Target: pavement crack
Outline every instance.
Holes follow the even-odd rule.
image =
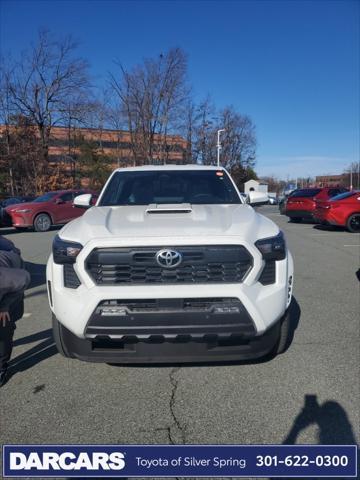
[[[176,395],[178,387],[178,381],[175,376],[180,369],[180,367],[173,367],[170,372],[169,377],[172,388],[169,406],[171,415],[173,422],[168,428],[168,438],[170,443],[174,445],[179,443],[174,438],[180,436],[181,441],[182,445],[186,443],[186,435],[185,431],[186,429],[186,425],[182,425],[176,414]]]

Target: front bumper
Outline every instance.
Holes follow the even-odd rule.
[[[12,225],[15,227],[29,227],[33,225],[32,220],[29,216],[25,214],[15,213],[11,213],[10,215],[12,219]]]
[[[83,361],[117,363],[166,363],[205,362],[250,360],[263,357],[272,351],[276,344],[279,336],[280,322],[278,322],[262,336],[249,337],[245,335],[223,334],[220,325],[217,333],[198,335],[170,335],[148,335],[142,338],[128,336],[118,340],[104,336],[93,339],[89,338],[81,339],[61,325],[62,340],[69,355]]]
[[[100,302],[88,321],[85,331],[85,339],[107,338],[125,341],[131,338],[140,341],[161,337],[165,341],[188,339],[203,341],[212,336],[218,336],[222,338],[228,338],[231,334],[247,338],[256,336],[256,328],[250,316],[245,308],[237,298],[222,297],[208,298],[189,298],[185,299],[175,298],[136,300],[113,300]]]

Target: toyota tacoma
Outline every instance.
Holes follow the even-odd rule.
[[[52,252],[47,264],[47,286],[53,324],[53,334],[59,352],[65,356],[90,361],[117,363],[232,361],[257,358],[282,352],[286,349],[290,322],[289,310],[293,285],[293,261],[283,234],[275,223],[257,212],[250,204],[267,203],[267,197],[258,192],[250,192],[248,203],[244,202],[235,184],[225,169],[211,166],[184,165],[180,166],[150,166],[116,169],[107,181],[94,207],[90,193],[79,196],[74,201],[75,208],[87,208],[86,214],[64,226],[54,238]]]

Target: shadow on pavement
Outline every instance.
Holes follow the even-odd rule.
[[[52,334],[52,330],[50,329],[46,329],[48,330],[41,331],[16,340],[13,343],[14,346],[24,345],[28,343],[32,343],[37,341],[40,340],[51,338]]]
[[[20,233],[22,233],[14,228],[10,227],[6,228],[8,227],[4,228],[1,228],[0,230],[0,234],[3,235],[7,235]]]
[[[319,225],[316,220],[308,219],[301,219],[301,221],[293,221],[290,217],[287,223],[293,225],[300,225],[304,224],[309,225],[314,225],[314,229],[317,225]]]
[[[345,232],[347,231],[345,227],[329,225],[316,224],[313,228],[317,230],[324,231],[341,231]]]
[[[317,396],[312,394],[307,394],[304,398],[304,406],[296,418],[290,430],[282,443],[284,445],[296,445],[300,433],[309,426],[315,424],[319,429],[318,433],[317,444],[324,445],[356,445],[356,441],[352,426],[344,409],[338,402],[332,400],[324,402],[321,406],[318,402]],[[295,477],[272,477],[268,480],[289,480]],[[346,480],[342,477],[337,477],[337,480]],[[315,480],[319,477],[310,477]]]
[[[355,274],[358,280],[360,281],[360,267],[356,272]]]
[[[52,330],[50,329],[45,331],[16,340],[13,344],[18,345],[28,343],[35,340],[34,337],[41,338],[45,338],[45,340],[39,344],[31,348],[27,351],[17,356],[9,362],[8,380],[17,373],[25,371],[33,367],[42,361],[47,359],[58,353],[58,352],[52,337]]]
[[[352,426],[344,409],[337,401],[327,401],[320,405],[316,395],[307,394],[304,399],[304,406],[296,418],[289,432],[283,442],[283,444],[295,444],[300,432],[312,424],[316,424],[319,428],[318,439],[318,443],[330,445],[335,444],[341,445],[352,444],[356,444],[355,436],[353,432]]]
[[[42,285],[46,283],[46,265],[44,264],[38,264],[31,262],[25,262],[25,269],[30,273],[31,277],[31,281],[29,287],[28,285],[28,289],[31,289],[38,286]]]

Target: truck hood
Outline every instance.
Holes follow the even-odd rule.
[[[89,241],[94,239],[135,238],[141,239],[145,237],[170,237],[174,239],[188,237],[202,237],[208,239],[212,237],[237,236],[249,241],[276,235],[279,230],[276,224],[267,218],[259,214],[249,205],[188,205],[182,206],[176,205],[168,206],[129,206],[107,207],[93,207],[86,211],[82,217],[72,221],[63,227],[59,233],[60,237],[65,240],[78,242],[84,245]]]

